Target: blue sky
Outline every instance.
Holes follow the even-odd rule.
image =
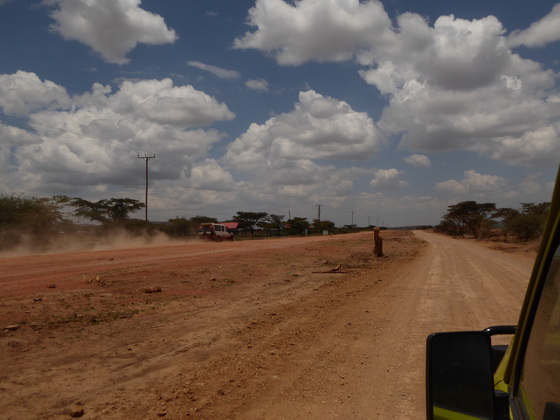
[[[150,160],[149,219],[155,220],[202,215],[228,220],[239,211],[258,211],[313,220],[321,204],[321,218],[342,224],[395,226],[438,223],[449,205],[466,200],[495,203],[499,207],[520,207],[520,203],[549,201],[560,158],[560,4],[554,1],[525,2],[473,0],[466,1],[250,0],[46,0],[42,1],[0,0],[0,193],[42,197],[60,194],[92,200],[124,196],[144,201],[145,162],[137,156],[157,156]]]

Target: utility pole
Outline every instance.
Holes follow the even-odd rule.
[[[319,205],[316,205],[318,209],[318,217],[317,215],[318,221],[318,231],[320,234],[321,230],[321,208],[322,204],[317,204]]]
[[[353,222],[354,216],[354,211],[351,211],[351,216],[352,214],[351,221],[351,225],[353,228],[354,224]]]
[[[142,156],[138,155],[138,158],[141,159],[145,160],[145,220],[147,223],[148,219],[148,164],[149,160],[156,157],[155,153],[153,156],[149,156],[145,154],[146,155]]]

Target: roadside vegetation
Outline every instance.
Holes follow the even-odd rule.
[[[497,208],[495,203],[478,203],[474,201],[465,201],[454,205],[448,206],[448,210],[439,224],[435,227],[436,232],[442,233],[452,236],[460,236],[471,235],[477,239],[485,239],[493,237],[500,237],[504,240],[515,240],[524,242],[536,239],[540,237],[550,209],[550,202],[545,202],[537,204],[531,203],[521,203],[520,209],[504,208]]]
[[[279,236],[345,233],[355,232],[365,229],[371,229],[375,226],[361,227],[352,224],[337,228],[332,221],[315,219],[310,221],[303,217],[295,217],[288,219],[283,215],[255,212],[239,211],[228,220],[220,221],[213,217],[198,215],[189,218],[179,217],[162,222],[153,222],[131,217],[135,213],[145,208],[144,204],[136,200],[128,198],[115,198],[92,201],[64,196],[58,196],[43,198],[14,195],[0,195],[0,252],[22,248],[38,251],[44,251],[65,243],[78,244],[82,248],[98,244],[108,237],[114,237],[121,234],[130,237],[151,237],[162,235],[170,238],[185,239],[198,237],[198,229],[201,223],[236,222],[238,227],[233,231],[236,237],[250,239]]]
[[[372,229],[376,226],[359,227],[354,225],[338,227],[332,221],[315,219],[311,221],[303,217],[288,218],[284,215],[255,212],[239,211],[228,220],[222,221],[210,216],[198,215],[189,218],[179,217],[161,222],[152,222],[130,216],[146,207],[142,202],[128,198],[113,198],[96,201],[60,196],[43,198],[14,195],[0,195],[0,252],[22,248],[42,252],[62,243],[77,243],[82,248],[95,245],[110,237],[122,234],[128,237],[152,237],[160,235],[171,238],[182,239],[197,238],[200,223],[236,222],[238,227],[233,231],[237,238],[255,239],[262,237],[297,235],[313,235],[350,233],[366,229]],[[525,242],[539,238],[550,208],[550,203],[521,203],[520,209],[497,208],[495,203],[478,203],[474,201],[464,201],[450,206],[434,231],[452,236],[471,236],[477,239],[496,239]],[[426,229],[432,226],[411,226],[410,229]]]

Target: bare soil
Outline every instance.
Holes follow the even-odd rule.
[[[494,249],[497,245],[449,238],[427,232],[383,231],[384,257],[373,257],[373,232],[335,236],[269,239],[215,243],[193,242],[140,248],[0,258],[0,412],[1,419],[64,419],[80,416],[85,419],[375,419],[415,419],[424,417],[424,338],[434,331],[479,329],[498,324],[515,324],[535,253],[508,245],[507,252]]]

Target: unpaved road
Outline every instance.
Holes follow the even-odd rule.
[[[0,326],[19,325],[0,334],[0,419],[62,419],[83,413],[83,419],[415,419],[424,418],[424,337],[437,330],[481,329],[491,325],[515,324],[535,253],[498,251],[473,241],[453,239],[426,232],[387,231],[383,233],[385,257],[372,257],[373,236],[372,232],[350,235],[213,243],[192,243],[146,248],[6,258],[0,258]]]

